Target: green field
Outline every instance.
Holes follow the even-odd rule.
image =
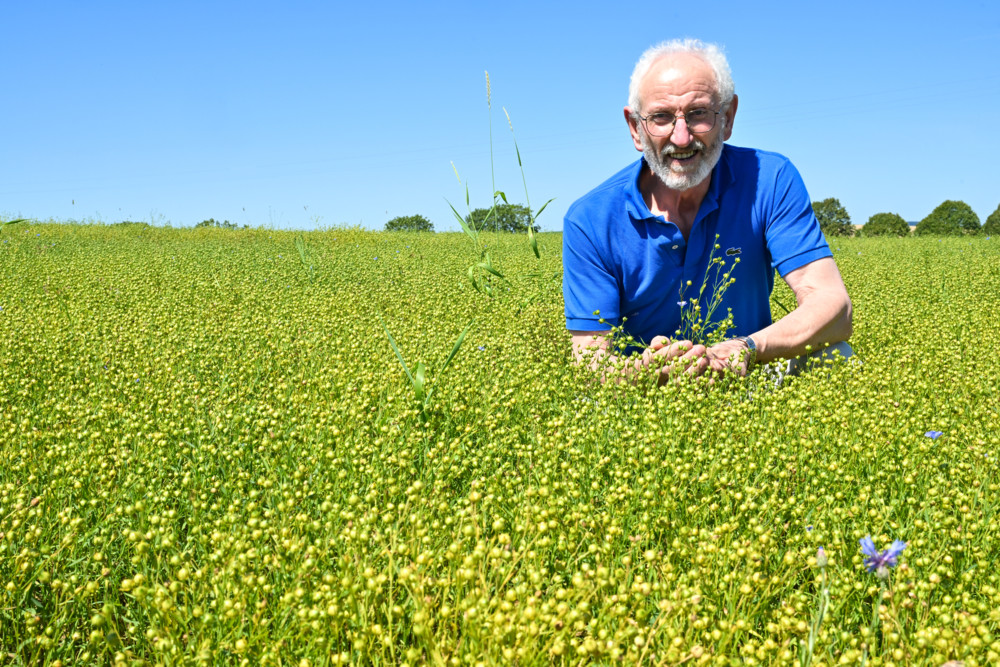
[[[23,224],[0,227],[0,665],[153,664],[314,665],[341,664],[752,664],[985,665],[1000,662],[1000,464],[1000,239],[847,239],[831,243],[854,304],[854,348],[864,365],[820,368],[775,390],[759,373],[743,380],[662,387],[601,385],[572,365],[562,312],[560,234],[540,234],[537,260],[521,236],[485,236],[494,266],[508,277],[491,298],[470,288],[466,269],[480,258],[464,234],[380,234],[349,229],[311,232]],[[899,538],[909,544],[885,581],[865,569],[857,541],[870,534],[880,550]],[[422,362],[430,399],[419,402],[378,318],[383,318],[411,372]],[[461,332],[473,323],[449,367],[441,371]],[[795,300],[782,284],[775,297],[788,306]],[[816,566],[820,546],[830,563]]]

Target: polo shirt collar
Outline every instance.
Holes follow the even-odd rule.
[[[700,207],[697,217],[699,219],[708,213],[718,208],[718,200],[722,182],[729,184],[735,180],[735,176],[729,164],[728,155],[728,144],[724,144],[722,153],[712,172],[710,186]],[[642,170],[647,165],[643,155],[633,166],[625,189],[625,204],[626,212],[635,220],[642,220],[659,219],[653,215],[646,204],[638,185]]]

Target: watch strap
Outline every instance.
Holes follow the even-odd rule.
[[[746,361],[747,367],[747,373],[753,368],[756,363],[757,355],[757,346],[753,338],[749,336],[740,336],[735,339],[741,341],[748,347],[748,353]]]

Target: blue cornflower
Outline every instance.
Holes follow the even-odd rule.
[[[682,300],[682,301],[677,302],[677,305],[682,308],[686,306],[687,302],[686,300]]]
[[[478,350],[480,351],[484,351],[485,349],[485,347],[483,346],[478,346]]]
[[[817,566],[823,568],[827,567],[829,560],[824,548],[820,546],[817,551],[816,560]]]
[[[877,550],[870,535],[867,536],[859,541],[862,553],[867,557],[864,561],[865,566],[869,572],[876,572],[879,577],[885,579],[888,575],[888,568],[896,566],[898,557],[908,544],[901,540],[895,540],[889,548],[881,552]]]
[[[925,433],[924,435],[927,437],[935,440],[940,437],[944,433],[941,431],[936,431],[932,430]]]

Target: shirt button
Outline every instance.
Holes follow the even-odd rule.
[[[679,246],[675,244],[675,245],[672,246],[672,249],[677,250]]]

